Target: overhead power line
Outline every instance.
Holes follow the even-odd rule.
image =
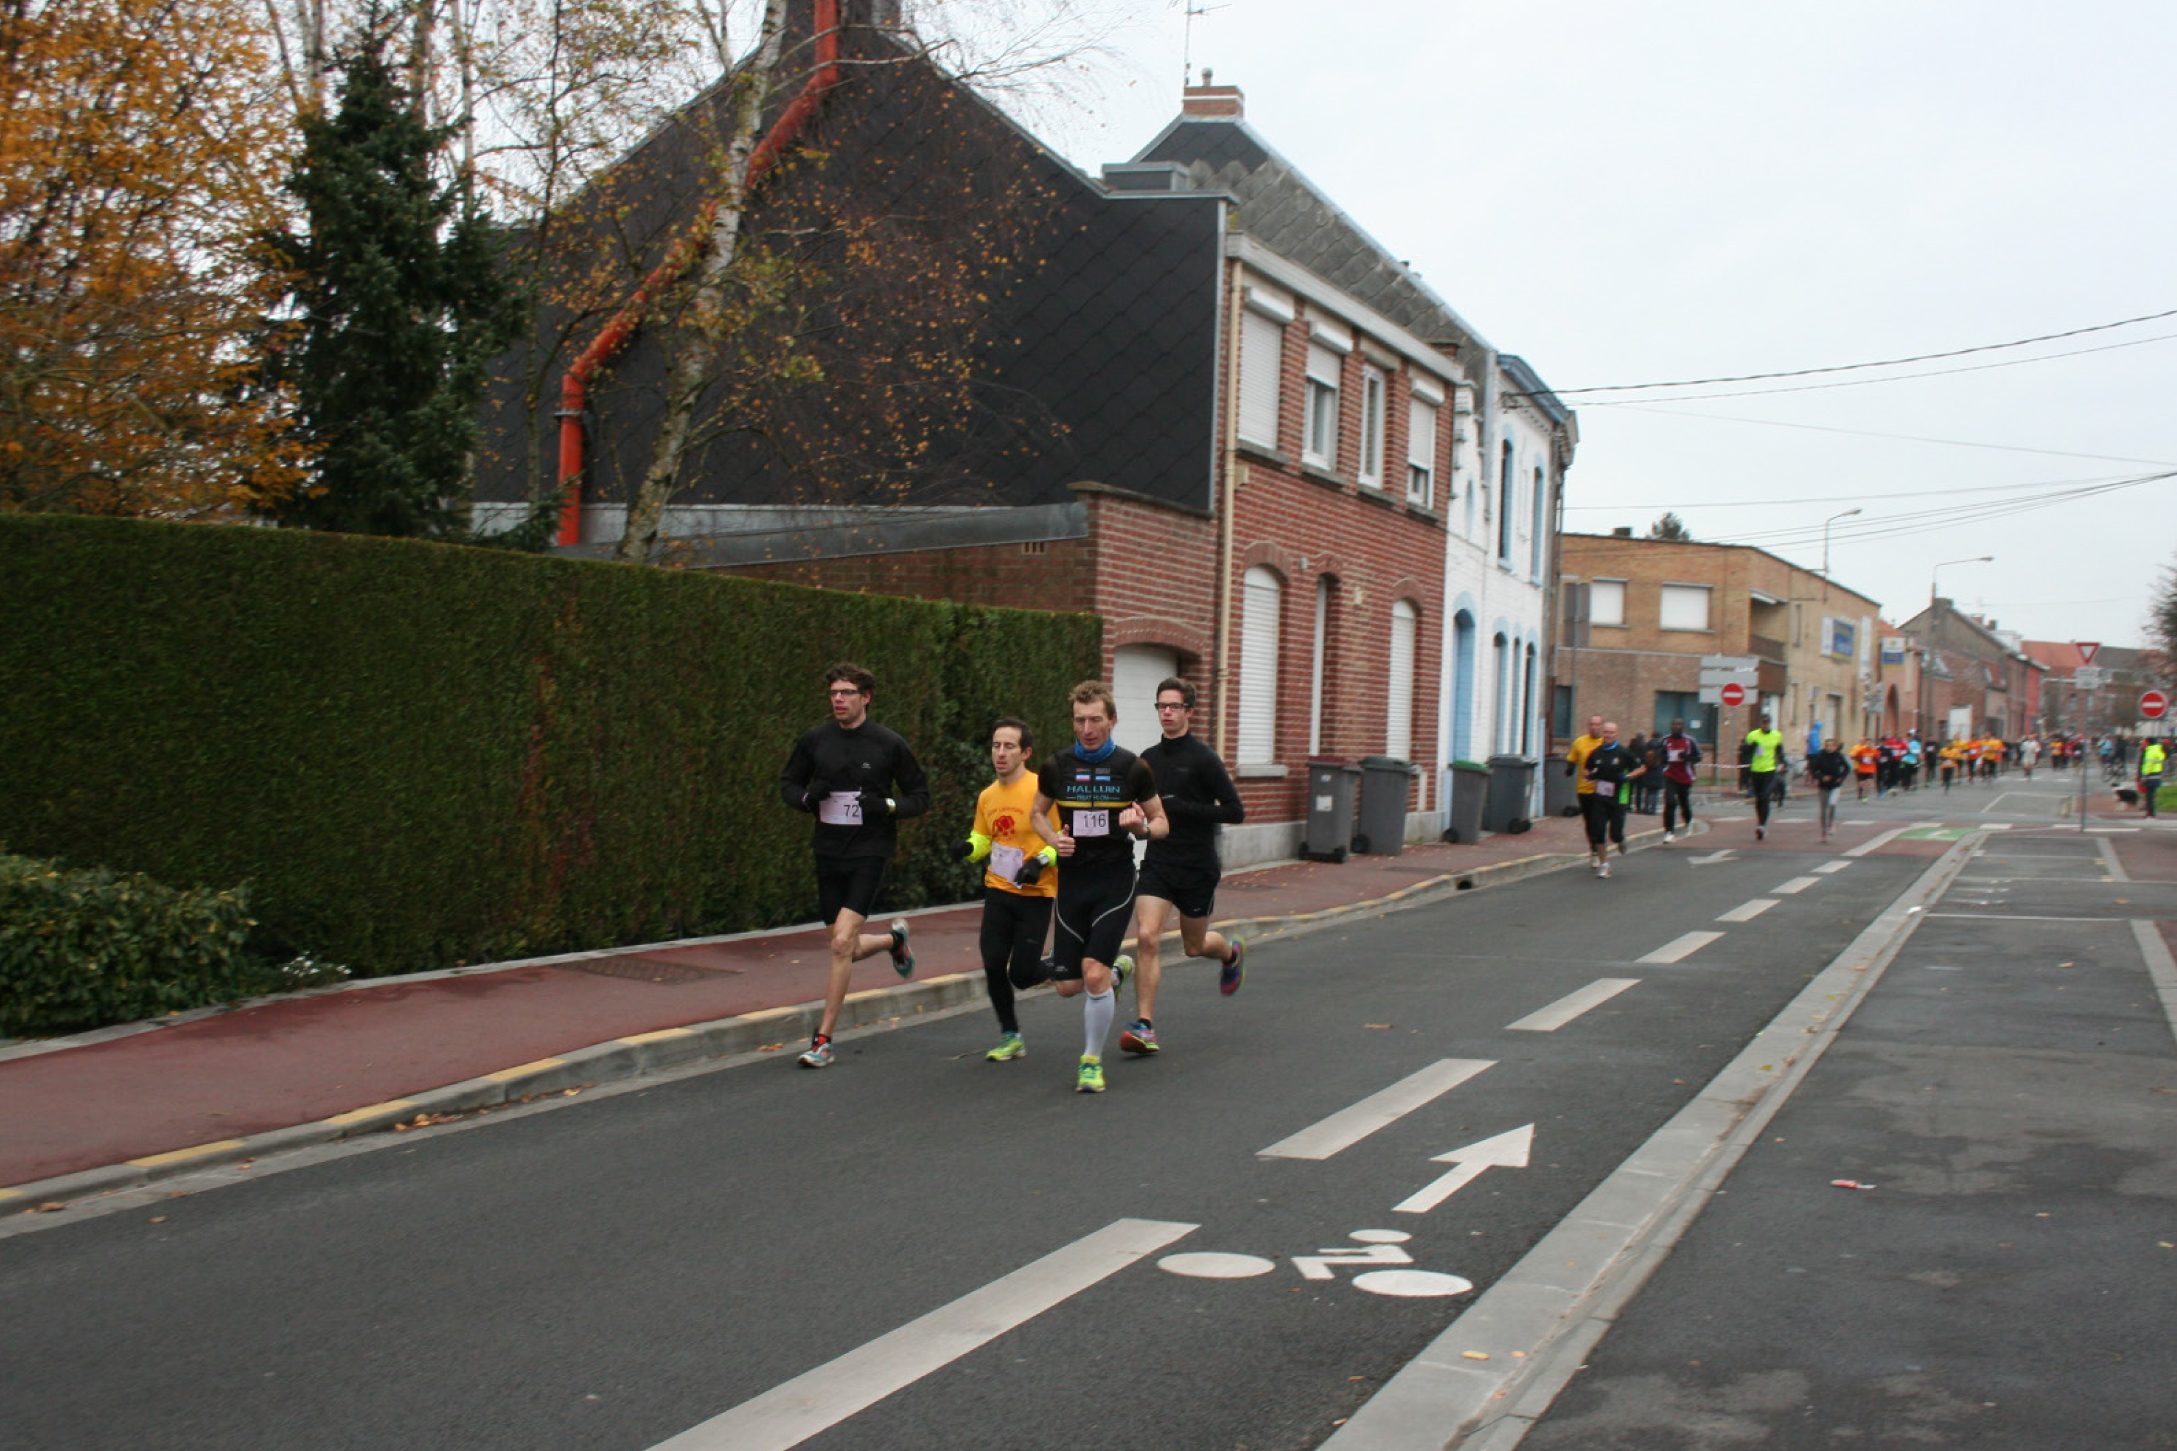
[[[1560,398],[1576,395],[1691,387],[1792,378],[1907,365],[2037,344],[2176,317],[2177,308],[2115,321],[2004,342],[1850,364],[1640,383],[1551,389]]]
[[[1736,423],[1946,446],[2032,454],[2043,456],[2177,468],[2177,461],[2129,456],[2113,456],[2003,444],[1857,429],[1662,408],[1643,401],[1612,405],[1633,412],[1646,412],[1666,416]]]
[[[2145,345],[2175,339],[2177,334],[2165,334],[2093,347],[1978,364],[1877,377],[1705,393],[1673,394],[1652,400],[1590,400],[1581,406],[1592,408],[1636,408],[1648,401],[1673,402],[1700,401],[1878,386],[1897,382],[2016,367]]]

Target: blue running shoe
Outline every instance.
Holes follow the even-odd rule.
[[[1230,942],[1230,954],[1226,962],[1220,967],[1218,982],[1220,993],[1229,997],[1238,991],[1244,978],[1246,947],[1245,940],[1234,936]]]

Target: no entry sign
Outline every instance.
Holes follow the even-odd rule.
[[[2169,696],[2159,690],[2149,690],[2142,694],[2139,703],[2139,713],[2145,719],[2159,719],[2165,715],[2169,707]]]
[[[1722,704],[1728,707],[1737,707],[1745,702],[1747,695],[1745,687],[1736,683],[1726,683],[1720,689],[1720,699]],[[2159,708],[2155,713],[2160,714]]]

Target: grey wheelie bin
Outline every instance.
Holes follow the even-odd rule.
[[[1488,761],[1490,775],[1482,822],[1483,829],[1493,832],[1524,832],[1532,826],[1528,813],[1535,760],[1514,755],[1492,755]]]
[[[1491,778],[1490,768],[1483,763],[1460,760],[1451,763],[1447,774],[1446,823],[1443,838],[1447,842],[1471,844],[1480,841],[1486,799]]]
[[[1546,757],[1544,764],[1544,813],[1549,816],[1575,816],[1579,814],[1577,794],[1577,780],[1568,771],[1566,758],[1560,754]]]
[[[1311,758],[1308,763],[1308,806],[1301,855],[1307,861],[1345,862],[1354,832],[1354,815],[1361,769],[1337,758]]]
[[[1355,851],[1365,854],[1397,855],[1402,853],[1408,799],[1414,771],[1409,762],[1385,756],[1368,756],[1360,761],[1362,776],[1358,822],[1352,844]]]

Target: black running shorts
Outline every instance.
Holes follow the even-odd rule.
[[[1054,940],[1054,979],[1080,979],[1084,960],[1092,959],[1108,965],[1116,959],[1131,924],[1136,872],[1129,861],[1113,867],[1083,869],[1061,862],[1055,917],[1057,924]]]
[[[819,898],[820,920],[828,926],[834,923],[842,910],[851,911],[866,920],[873,912],[885,876],[887,864],[884,858],[817,858],[816,871]]]
[[[1183,918],[1206,919],[1213,914],[1216,891],[1221,879],[1221,871],[1215,863],[1204,866],[1151,858],[1142,866],[1135,890],[1136,897],[1155,897],[1172,903]]]

